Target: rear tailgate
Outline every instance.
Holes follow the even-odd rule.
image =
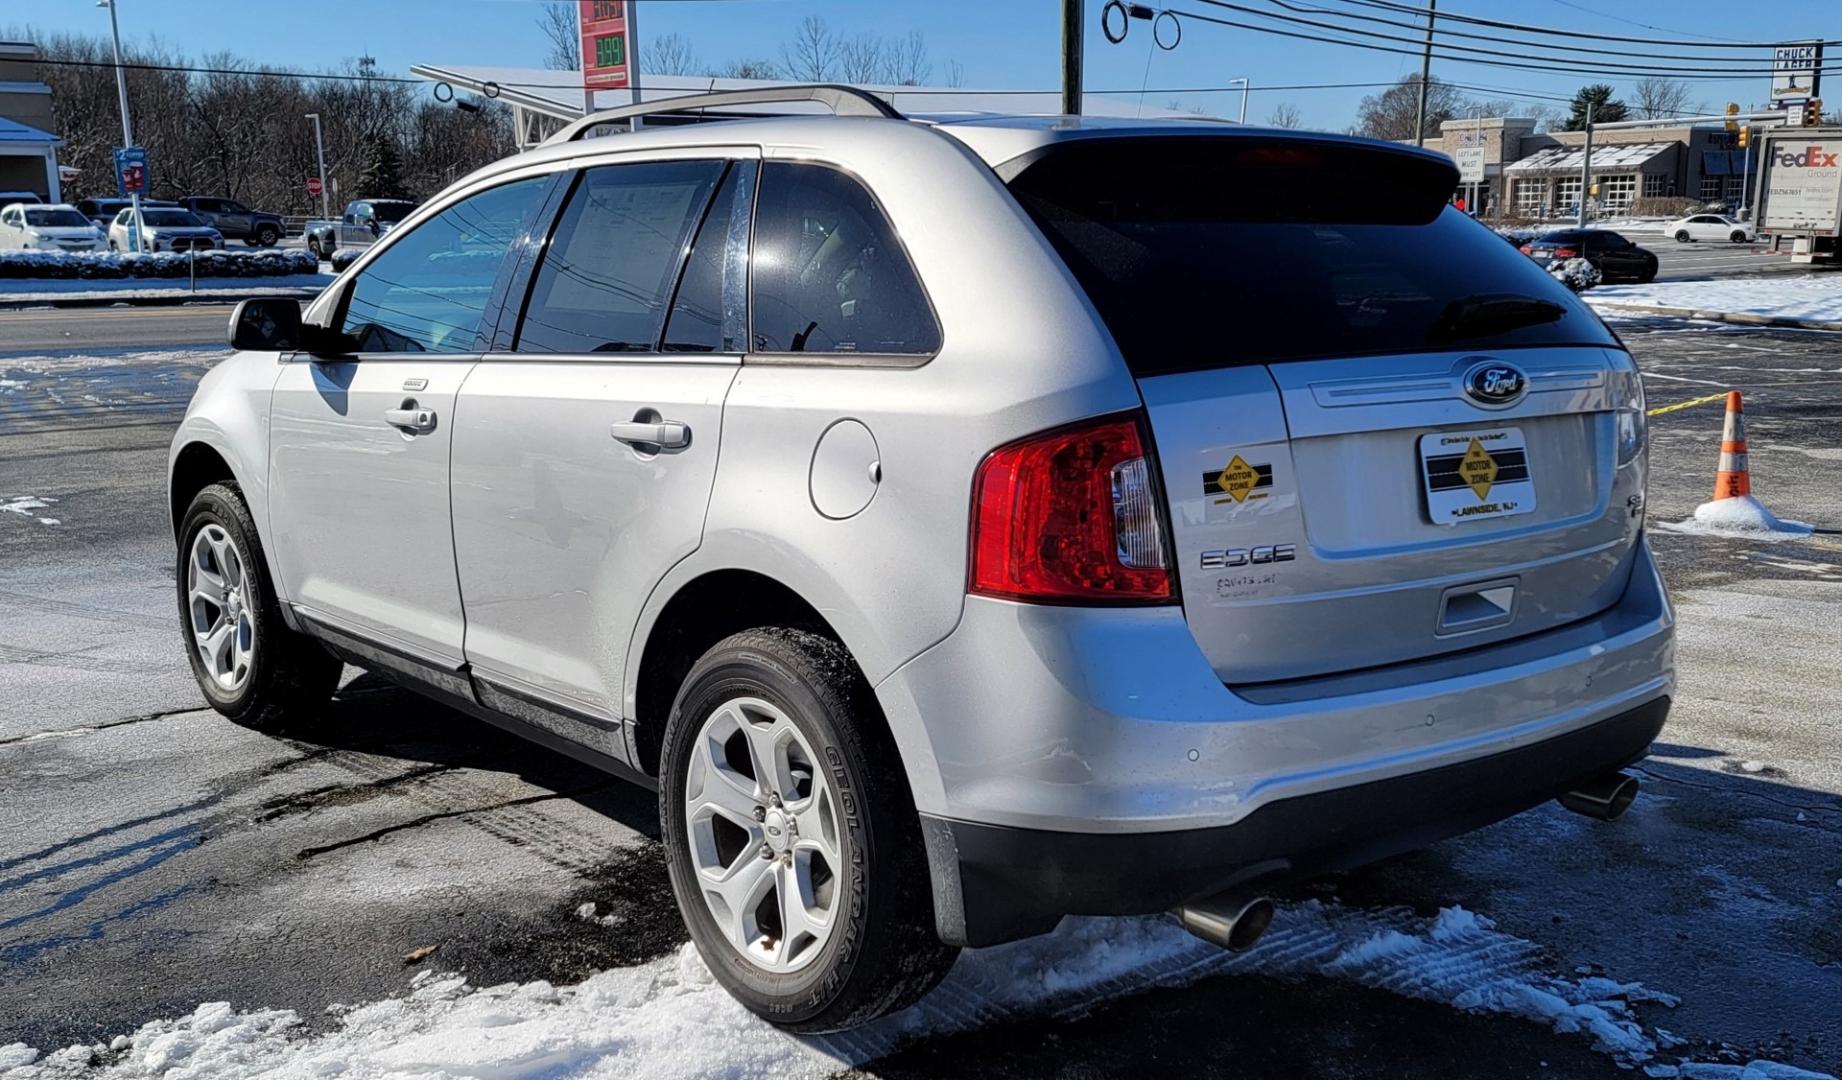
[[[1456,176],[1439,160],[1372,144],[1233,136],[1095,140],[1043,156],[1011,182],[1089,293],[1139,379],[1166,493],[1181,597],[1192,633],[1224,682],[1247,683],[1302,677],[1415,659],[1553,627],[1605,609],[1623,592],[1641,516],[1641,396],[1629,357],[1594,315],[1516,250],[1443,203]],[[1351,195],[1344,179],[1360,175],[1367,195]]]

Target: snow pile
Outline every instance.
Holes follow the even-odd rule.
[[[1549,273],[1573,292],[1581,292],[1599,285],[1603,278],[1601,271],[1584,258],[1571,258],[1560,264],[1549,268]]]
[[[1633,285],[1604,286],[1593,291],[1589,301],[1596,304],[1639,305],[1826,322],[1842,323],[1842,274],[1803,275],[1764,275],[1708,281],[1678,281]]]
[[[1691,520],[1679,523],[1658,523],[1668,531],[1690,534],[1773,541],[1810,535],[1815,527],[1805,522],[1779,519],[1751,495],[1714,500],[1700,505]]]
[[[0,280],[187,278],[196,270],[197,277],[266,277],[318,273],[318,256],[302,250],[259,249],[246,251],[214,250],[197,253],[89,253],[13,250],[0,251]]]
[[[44,1056],[18,1044],[0,1050],[0,1079],[45,1080],[81,1075],[98,1078],[385,1077],[531,1076],[612,1077],[819,1077],[876,1059],[913,1039],[980,1028],[1030,1014],[1067,1018],[1110,998],[1223,974],[1323,975],[1460,1008],[1508,1013],[1586,1036],[1626,1064],[1648,1063],[1669,1040],[1647,1032],[1631,1006],[1639,1001],[1675,1005],[1671,996],[1605,978],[1568,979],[1547,973],[1539,946],[1498,931],[1489,920],[1457,907],[1425,920],[1404,909],[1360,911],[1314,901],[1283,906],[1267,936],[1249,953],[1231,954],[1189,936],[1167,918],[1071,918],[1053,935],[965,954],[947,981],[915,1008],[858,1031],[822,1038],[791,1037],[752,1016],[717,985],[691,946],[654,963],[604,972],[570,988],[540,982],[473,988],[462,975],[418,972],[407,996],[336,1011],[336,1029],[304,1037],[297,1014],[284,1010],[234,1011],[222,1003],[202,1005],[188,1017],[151,1023],[108,1044],[73,1047]]]

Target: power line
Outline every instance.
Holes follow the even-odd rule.
[[[1556,3],[1598,17],[1660,32],[1678,34],[1682,36],[1698,38],[1706,41],[1734,43],[1737,39],[1702,34],[1654,25],[1592,9],[1569,0],[1552,0]]]
[[[1606,35],[1488,19],[1449,12],[1440,12],[1441,19],[1520,32],[1563,37],[1639,44],[1680,45],[1684,43],[1675,40],[1637,38],[1615,35]],[[1424,9],[1392,0],[1343,0],[1343,2],[1412,14],[1424,14]],[[1702,48],[1772,49],[1783,43],[1779,42],[1711,42]],[[1824,40],[1819,44],[1828,45],[1842,44],[1842,40]]]
[[[1745,78],[1770,76],[1774,71],[1769,66],[1755,69],[1720,69],[1717,75],[1709,76],[1705,67],[1599,62],[1589,67],[1550,64],[1535,66],[1499,60],[1476,60],[1468,57],[1435,54],[1439,58],[1563,73],[1637,75],[1677,74],[1704,78],[1729,76]],[[1409,45],[1421,45],[1418,40],[1369,30],[1258,9],[1227,0],[1196,0],[1210,6],[1261,18]],[[1440,43],[1437,48],[1498,58],[1526,55],[1464,45]],[[1534,43],[1507,41],[1502,44],[1537,47]]]
[[[1688,60],[1703,64],[1755,63],[1757,58],[1747,57],[1722,58],[1679,53],[1634,52],[1630,50],[1606,49],[1571,44],[1565,47],[1576,53],[1587,53],[1650,60]],[[1398,21],[1377,16],[1295,4],[1284,0],[1266,0],[1289,11],[1321,14],[1335,18],[1360,20],[1421,33],[1424,24]],[[1485,41],[1496,44],[1539,49],[1554,48],[1553,43],[1534,42],[1444,28],[1435,30],[1439,35]],[[1364,33],[1368,32],[1355,27],[1339,27],[1347,32]],[[1280,18],[1284,16],[1271,15],[1266,17]],[[1701,46],[1687,45],[1693,49]]]
[[[1174,15],[1216,25],[1323,44],[1332,44],[1418,58],[1423,54],[1420,48],[1406,49],[1360,41],[1353,41],[1252,24],[1179,9],[1167,9]],[[1629,79],[1639,74],[1658,74],[1658,71],[1629,72],[1612,70],[1609,66],[1584,67],[1484,59],[1434,52],[1434,58],[1451,62],[1563,75],[1582,75]],[[1660,69],[1700,81],[1753,81],[1763,76],[1755,74],[1731,74],[1709,75],[1700,69]],[[1330,27],[1335,30],[1396,41],[1401,39],[1348,28]],[[1226,6],[1221,0],[1200,0],[1200,2]]]

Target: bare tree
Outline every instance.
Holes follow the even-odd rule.
[[[1407,75],[1383,92],[1363,98],[1359,106],[1358,122],[1353,129],[1356,133],[1378,139],[1409,140],[1414,139],[1420,83],[1419,75]],[[1457,116],[1465,101],[1460,90],[1433,76],[1427,83],[1427,98],[1424,133],[1430,138],[1438,138],[1442,121]]]
[[[781,46],[782,65],[789,77],[799,81],[822,82],[832,79],[834,69],[839,60],[840,42],[821,16],[809,15],[801,21],[792,39]]]
[[[743,58],[729,61],[716,70],[715,75],[727,78],[773,80],[781,78],[784,74],[774,60],[763,58]]]
[[[933,69],[924,35],[919,31],[910,31],[907,35],[887,41],[883,47],[882,79],[886,83],[896,85],[921,85],[930,78]]]
[[[946,64],[945,86],[957,88],[965,86],[965,74],[963,65],[957,59],[948,59]]]
[[[853,83],[869,83],[877,81],[882,75],[884,60],[882,40],[874,34],[863,33],[845,41],[839,49],[839,71],[845,81]]]
[[[548,51],[543,61],[547,68],[561,70],[580,70],[580,32],[575,4],[554,2],[544,4],[534,20],[547,41]]]
[[[1647,77],[1634,84],[1629,105],[1639,119],[1661,119],[1706,111],[1703,107],[1692,104],[1692,90],[1687,82],[1661,77]]]
[[[1285,129],[1297,129],[1303,126],[1302,115],[1299,109],[1291,103],[1283,102],[1275,106],[1268,118],[1267,123],[1270,127]]]
[[[669,75],[687,75],[702,74],[704,65],[687,38],[679,33],[673,32],[643,41],[639,54],[643,70],[650,73]]]

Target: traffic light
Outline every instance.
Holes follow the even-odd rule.
[[[1748,148],[1751,140],[1751,131],[1750,126],[1741,126],[1737,134],[1737,145],[1743,149]]]
[[[1726,107],[1726,113],[1728,118],[1725,121],[1725,127],[1730,132],[1737,131],[1739,126],[1737,116],[1740,111],[1740,104],[1729,102]]]
[[[1821,99],[1810,99],[1803,105],[1803,126],[1819,126],[1822,121],[1823,112]]]

